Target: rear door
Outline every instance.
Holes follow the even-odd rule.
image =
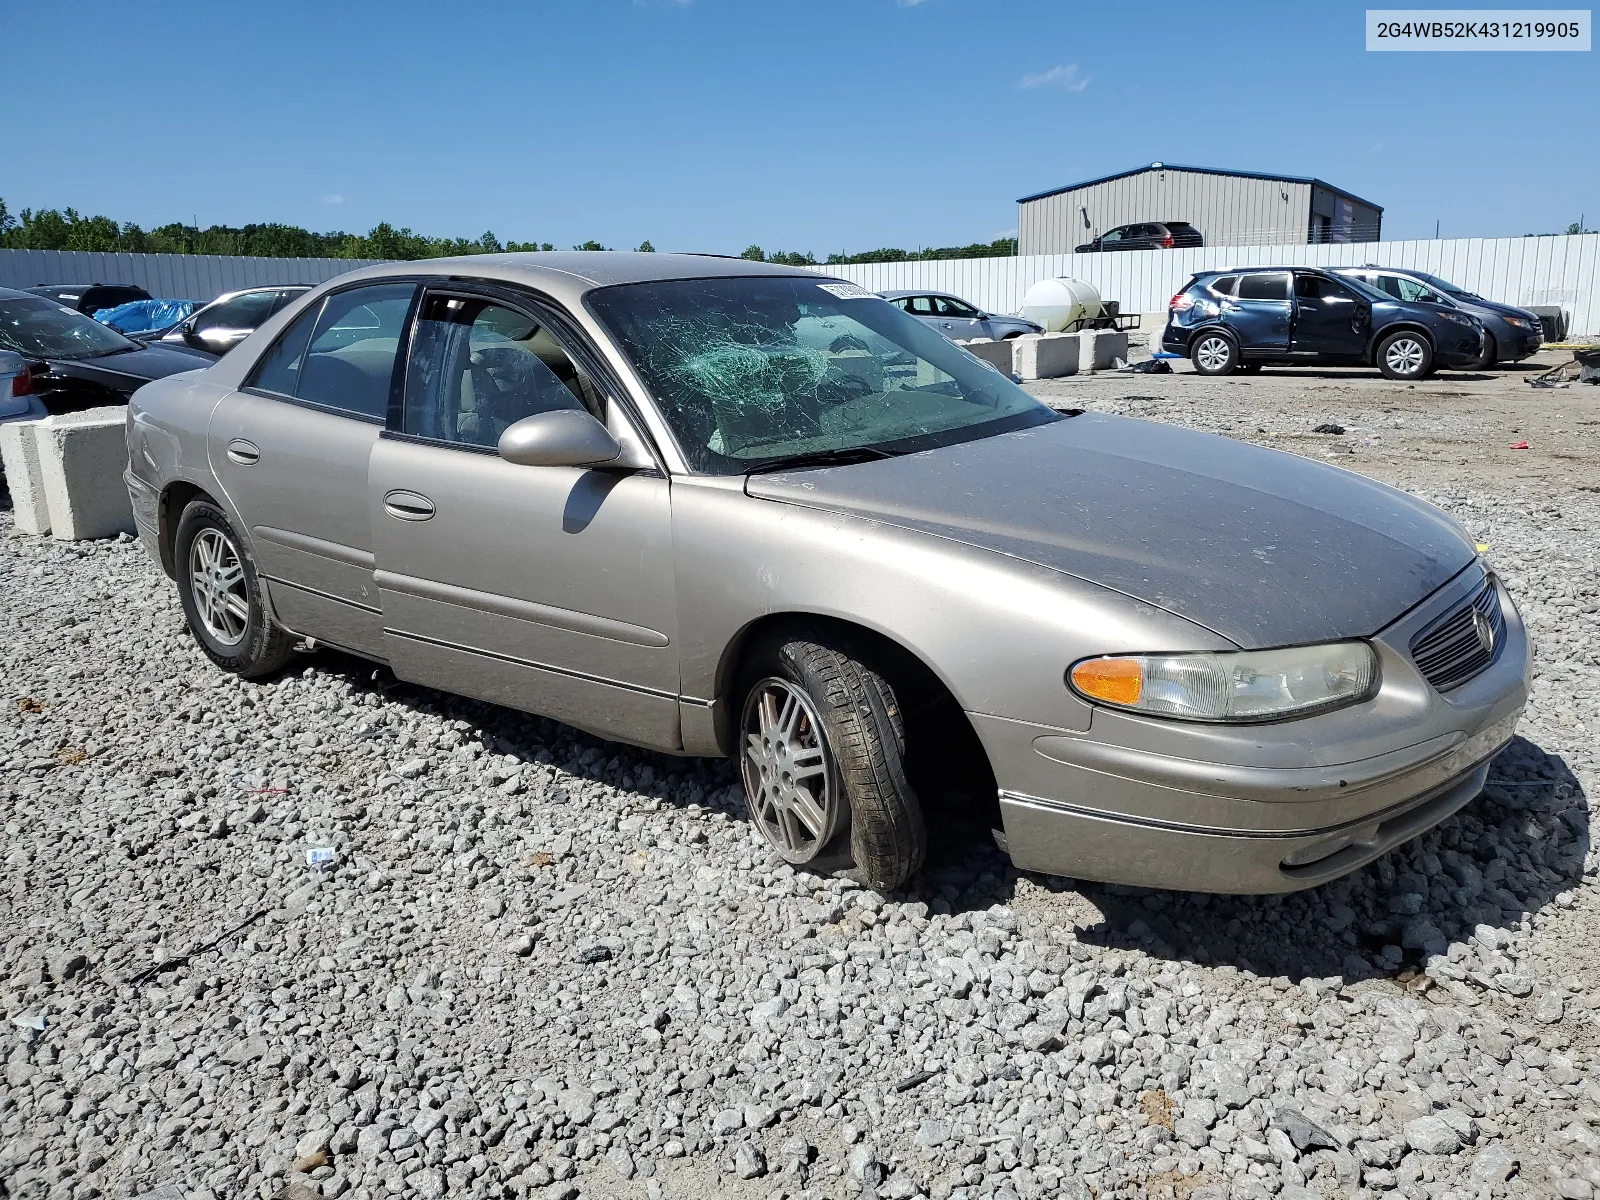
[[[1310,274],[1296,274],[1294,278],[1294,311],[1291,349],[1294,354],[1327,359],[1362,359],[1370,332],[1370,306],[1352,290],[1323,276]]]
[[[417,287],[413,283],[383,283],[337,291],[299,316],[255,366],[242,389],[226,397],[213,414],[208,437],[211,466],[243,525],[278,618],[291,630],[370,656],[383,657],[381,610],[373,576],[374,558],[367,495],[368,462],[387,415],[400,337]]]
[[[501,432],[523,417],[554,409],[585,409],[626,439],[638,440],[595,353],[554,309],[515,294],[463,285],[429,287],[415,321],[401,404],[372,453],[368,491],[387,658],[399,677],[563,720],[592,731],[659,748],[678,746],[678,667],[669,480],[658,472],[508,464],[495,451]]]
[[[1245,356],[1289,353],[1291,323],[1290,275],[1286,271],[1240,274],[1235,296],[1222,304],[1225,322],[1238,336],[1241,349]]]

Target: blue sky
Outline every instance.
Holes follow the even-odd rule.
[[[737,252],[748,245],[817,252],[964,243],[1014,232],[1017,196],[1157,160],[1317,176],[1384,206],[1386,236],[1490,236],[1556,230],[1580,218],[1600,227],[1600,160],[1584,142],[1600,109],[1600,65],[1592,53],[1375,54],[1364,51],[1364,5],[1345,3],[1086,3],[1040,0],[572,0],[223,4],[170,0],[136,10],[105,0],[46,3],[0,0],[0,45],[10,69],[0,120],[0,193],[12,207],[74,207],[148,225],[197,217],[201,224],[273,221],[362,232],[381,219],[430,234],[543,241]]]

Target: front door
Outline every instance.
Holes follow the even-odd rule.
[[[678,678],[669,481],[661,473],[511,465],[495,453],[499,436],[513,421],[552,408],[586,409],[611,425],[625,420],[591,353],[540,304],[450,287],[426,292],[415,324],[400,413],[374,448],[368,478],[387,659],[400,677],[552,717],[601,734],[660,748],[678,747]]]
[[[948,296],[932,296],[932,300],[941,331],[952,340],[969,340],[977,338],[992,337],[992,328],[982,319],[983,313],[964,301]]]
[[[1289,294],[1290,278],[1288,272],[1241,273],[1234,297],[1222,304],[1226,324],[1237,334],[1244,357],[1287,354],[1289,348],[1291,307]]]
[[[1292,349],[1295,355],[1331,359],[1359,359],[1363,356],[1370,328],[1370,306],[1352,290],[1323,276],[1299,273],[1294,279],[1295,303],[1292,342]]]
[[[374,558],[367,492],[368,461],[385,419],[399,340],[416,287],[408,283],[360,286],[337,292],[305,312],[284,332],[251,373],[243,389],[228,396],[212,414],[208,440],[211,465],[246,533],[278,619],[292,630],[359,653],[382,658],[381,610],[373,577]]]

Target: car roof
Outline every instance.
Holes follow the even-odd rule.
[[[886,299],[894,299],[915,296],[937,296],[958,299],[963,299],[952,293],[928,289],[913,290],[899,289],[881,291],[877,294]]]
[[[646,253],[623,251],[572,251],[487,254],[388,263],[352,271],[327,282],[342,287],[361,282],[422,276],[498,281],[533,287],[564,303],[575,306],[586,293],[600,288],[633,283],[732,277],[783,276],[816,279],[831,278],[817,271],[728,257],[691,253]]]

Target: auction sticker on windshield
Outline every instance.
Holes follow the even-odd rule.
[[[1591,47],[1591,10],[1366,10],[1366,49],[1370,51],[1589,51]]]
[[[817,285],[823,290],[841,299],[878,298],[875,294],[853,283],[825,283]]]

